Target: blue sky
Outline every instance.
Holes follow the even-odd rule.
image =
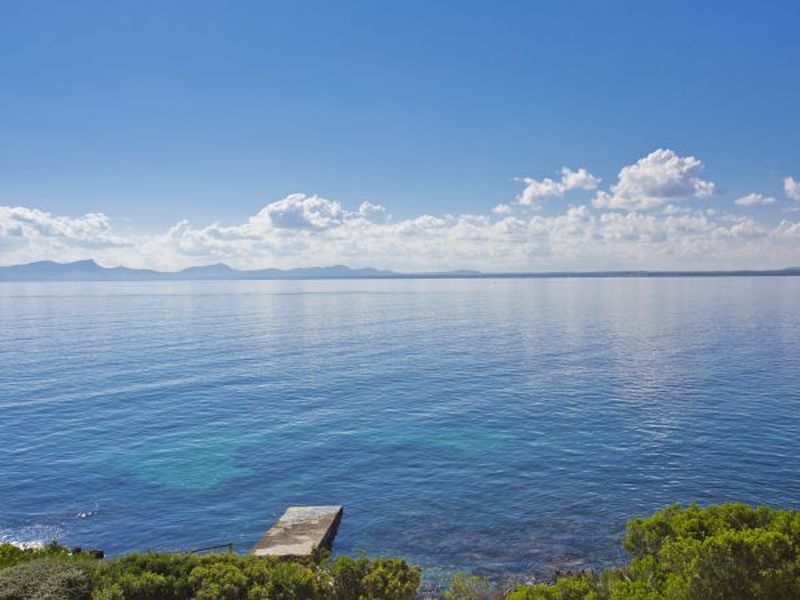
[[[96,257],[106,262],[178,267],[217,259],[244,266],[290,265],[345,260],[402,268],[479,266],[515,269],[777,265],[800,259],[792,249],[800,201],[784,182],[800,180],[800,38],[797,34],[800,4],[793,2],[358,2],[11,2],[0,2],[0,206],[5,206],[5,229],[0,229],[0,264],[39,258]],[[784,223],[780,243],[766,239],[758,249],[720,248],[713,262],[697,245],[652,249],[661,231],[644,240],[645,262],[633,259],[635,247],[586,258],[558,247],[560,238],[513,252],[485,241],[474,232],[473,248],[443,256],[466,238],[460,229],[436,253],[424,256],[403,243],[403,225],[425,217],[480,215],[496,219],[556,219],[583,205],[595,221],[612,210],[614,218],[668,218],[692,210],[717,224],[738,215],[770,232]],[[675,181],[681,192],[653,205],[593,202],[597,194],[618,182],[619,171],[659,149],[670,149],[678,161],[695,156],[702,166],[683,164],[686,176],[714,183],[708,194]],[[293,197],[282,208],[304,215],[337,207],[299,202],[296,192],[339,204],[340,218],[301,227],[293,238],[269,209],[271,227],[258,229],[262,244],[224,249],[214,241],[243,231],[207,231],[209,226],[243,227],[271,204]],[[352,254],[331,244],[331,222],[340,229],[364,201],[383,207],[380,223],[398,237],[394,250],[368,244]],[[584,169],[599,181],[596,186],[563,190],[526,206],[518,203],[526,183],[514,178],[558,179],[561,168]],[[185,220],[191,224],[190,233],[165,263],[132,247],[153,244]],[[350,246],[391,232],[353,231]],[[774,200],[766,204],[735,205],[750,193]],[[47,240],[47,227],[65,230]],[[407,261],[396,260],[397,251],[410,253]],[[23,223],[44,220],[29,232]],[[512,208],[491,213],[498,203]]]

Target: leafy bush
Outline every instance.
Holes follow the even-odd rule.
[[[608,594],[608,588],[605,582],[605,577],[598,577],[591,574],[582,574],[573,576],[560,578],[551,585],[543,584],[521,586],[507,596],[507,600],[604,600],[611,597]]]
[[[186,554],[135,553],[106,561],[98,561],[85,554],[72,555],[62,546],[52,544],[44,548],[23,550],[8,544],[0,545],[0,600],[381,600],[414,600],[419,583],[420,569],[408,566],[403,560],[340,557],[334,561],[324,558],[317,562],[299,559],[292,561],[232,554],[215,554],[202,556]]]
[[[219,554],[205,556],[149,553],[128,555],[99,566],[95,572],[93,600],[413,600],[419,583],[419,571],[400,560],[340,557],[332,563],[326,559],[319,562],[307,560],[285,561],[273,558]]]
[[[244,597],[250,583],[237,564],[231,562],[215,561],[199,565],[192,570],[188,581],[196,592],[195,599],[200,600],[238,600]]]
[[[369,561],[364,557],[353,558],[349,557],[341,557],[332,565],[327,565],[327,570],[329,574],[329,583],[327,587],[327,593],[332,600],[359,600],[362,590],[362,580],[369,571]]]
[[[402,600],[415,598],[420,579],[420,572],[418,568],[408,566],[405,561],[394,559],[371,559],[361,556],[356,558],[341,557],[327,567],[328,575],[328,584],[324,589],[322,597],[331,600]]]
[[[64,560],[48,557],[20,562],[14,566],[0,570],[0,600],[91,600],[93,560]]]
[[[788,600],[800,598],[800,512],[776,510],[765,507],[753,508],[737,502],[704,508],[672,506],[648,518],[633,519],[628,523],[623,545],[633,558],[629,565],[616,571],[607,571],[597,576],[581,575],[560,579],[553,585],[522,586],[507,596],[509,600],[751,600]]]
[[[420,575],[418,570],[414,568],[409,568],[405,561],[397,559],[377,559],[372,562],[371,567],[361,581],[364,592],[359,598],[363,600],[403,600],[415,598],[420,580]]]
[[[189,600],[193,598],[194,590],[188,579],[192,569],[200,562],[196,555],[146,553],[133,553],[110,561],[106,561],[96,569],[94,580],[94,600]]]
[[[71,556],[62,545],[52,544],[42,549],[26,550],[0,544],[0,600],[414,600],[421,573],[401,560],[364,557],[290,561],[232,554],[198,555],[138,553],[100,562],[84,554]],[[673,506],[648,517],[629,521],[623,543],[633,560],[626,566],[597,573],[584,573],[558,579],[551,585],[522,585],[506,596],[510,600],[800,600],[800,512],[726,504],[706,508]],[[461,575],[454,577],[445,600],[489,600],[494,592],[486,579]]]
[[[246,564],[245,571],[253,584],[246,596],[247,600],[311,600],[323,597],[325,587],[320,585],[319,577],[326,578],[319,570],[315,573],[311,566],[296,562],[275,561],[271,563],[259,558],[251,558]]]
[[[4,569],[21,563],[42,558],[55,557],[64,557],[68,556],[67,548],[57,543],[55,540],[42,547],[22,548],[8,543],[0,544],[0,569]]]
[[[490,600],[495,596],[495,592],[490,582],[487,578],[470,575],[463,573],[458,573],[453,576],[448,589],[444,594],[445,600]]]
[[[800,512],[776,510],[765,507],[752,508],[742,504],[732,503],[702,509],[694,505],[684,509],[675,505],[647,519],[634,519],[628,525],[624,542],[625,548],[635,557],[629,569],[633,579],[651,582],[652,589],[676,600],[699,598],[711,600],[800,599]]]

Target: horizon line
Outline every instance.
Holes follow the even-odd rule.
[[[174,271],[162,271],[157,269],[129,267],[122,265],[107,268],[91,258],[67,262],[60,262],[48,259],[13,265],[0,265],[0,281],[114,281],[114,274],[124,273],[133,277],[139,276],[138,281],[148,280],[148,274],[159,280],[170,280],[172,275],[184,280],[270,280],[282,279],[281,274],[289,275],[288,279],[298,280],[331,279],[428,279],[547,278],[675,277],[766,276],[800,276],[800,266],[766,269],[615,269],[593,270],[527,271],[482,271],[475,269],[455,269],[436,271],[405,272],[371,267],[352,267],[343,264],[302,266],[289,268],[267,267],[252,269],[239,269],[222,262],[190,266]],[[61,271],[37,272],[23,272],[27,267],[48,266]],[[93,271],[71,272],[68,268],[77,266],[90,267]],[[230,276],[215,275],[212,269],[225,269]],[[6,279],[2,276],[10,271],[18,276]],[[257,277],[268,272],[275,273],[276,277]]]

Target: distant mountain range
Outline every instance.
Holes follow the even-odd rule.
[[[236,270],[222,263],[188,268],[174,272],[169,272],[123,267],[105,268],[90,259],[67,263],[59,263],[52,261],[42,261],[21,265],[0,267],[0,281],[143,281],[166,280],[277,280],[326,279],[360,279],[505,278],[535,277],[542,278],[575,277],[666,277],[689,276],[783,276],[800,275],[800,266],[779,270],[697,271],[618,271],[584,272],[496,273],[466,270],[420,273],[406,273],[368,268],[353,269],[342,265],[287,269],[270,268],[257,270]]]
[[[279,280],[306,279],[355,279],[400,278],[411,276],[391,271],[368,268],[353,269],[342,265],[287,269],[270,268],[257,270],[236,270],[222,263],[203,266],[191,267],[176,272],[165,272],[147,269],[136,269],[125,267],[106,268],[99,265],[92,260],[83,260],[64,264],[52,261],[42,261],[21,265],[0,267],[0,281],[142,281],[165,280]],[[431,273],[419,275],[430,277],[454,277],[477,276],[481,273],[474,271],[453,271],[444,273]]]

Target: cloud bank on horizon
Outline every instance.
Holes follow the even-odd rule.
[[[719,185],[702,177],[703,163],[693,156],[681,156],[672,150],[659,149],[620,169],[616,181],[601,190],[602,180],[583,168],[562,167],[558,179],[517,178],[525,187],[513,202],[497,205],[488,214],[423,215],[394,221],[385,207],[367,201],[350,210],[338,201],[300,193],[269,203],[243,223],[228,225],[213,223],[199,227],[184,219],[161,234],[130,233],[117,227],[101,212],[75,217],[56,215],[35,208],[0,206],[0,264],[9,265],[44,260],[68,261],[91,258],[106,266],[145,267],[168,270],[223,261],[237,268],[290,267],[342,263],[355,267],[367,266],[407,271],[473,268],[488,271],[528,271],[618,269],[710,269],[779,268],[800,264],[800,202],[800,181],[789,175],[782,180],[786,197],[780,200],[752,191],[731,201],[729,210],[704,206],[704,200],[718,193]],[[592,197],[568,205],[563,211],[545,216],[540,211],[545,204],[578,192]],[[780,208],[781,218],[770,224],[747,213],[767,205]]]

